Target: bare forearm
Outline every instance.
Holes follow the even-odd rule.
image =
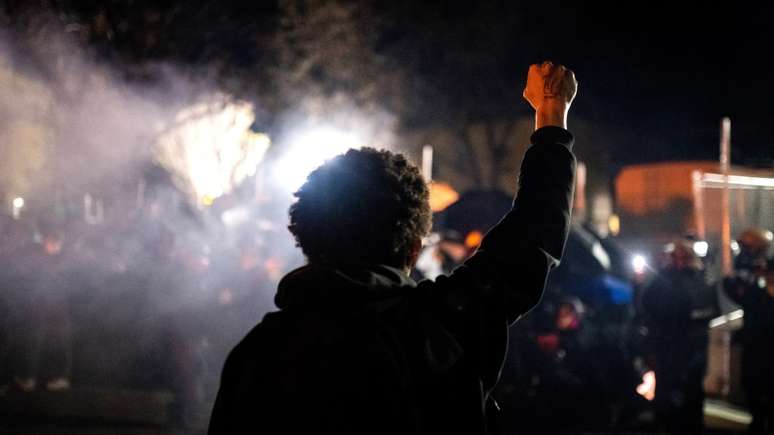
[[[555,65],[548,61],[538,65],[531,65],[528,72],[528,77],[523,96],[535,110],[535,130],[548,126],[554,126],[567,130],[567,114],[577,92],[577,83],[573,71],[561,65]]]
[[[547,99],[536,109],[535,120],[535,130],[548,126],[554,126],[567,129],[567,116],[569,109],[569,105],[557,99]]]

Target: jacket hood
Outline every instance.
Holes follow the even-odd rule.
[[[306,265],[287,274],[279,283],[275,301],[278,308],[285,309],[293,307],[328,306],[363,306],[367,305],[378,308],[384,305],[388,305],[409,288],[415,287],[416,283],[401,270],[391,267],[382,265],[370,267],[337,269],[318,265]]]

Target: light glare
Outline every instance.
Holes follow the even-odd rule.
[[[708,242],[704,241],[696,241],[693,245],[693,250],[696,255],[700,257],[705,257],[708,253],[709,247]]]
[[[641,254],[637,254],[632,257],[632,266],[636,274],[643,274],[646,270],[647,266],[647,261],[645,257]]]
[[[301,187],[309,174],[328,160],[351,149],[361,148],[361,143],[354,134],[333,128],[328,127],[313,129],[302,133],[291,142],[288,151],[276,165],[277,177],[286,188],[295,191]]]
[[[649,401],[653,401],[655,397],[656,385],[656,377],[654,371],[647,371],[642,377],[642,383],[638,385],[636,389],[637,393]]]

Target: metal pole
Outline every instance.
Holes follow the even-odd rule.
[[[424,145],[422,149],[422,174],[426,182],[432,182],[433,151],[432,145]]]
[[[696,231],[697,235],[700,240],[706,240],[705,214],[703,197],[702,174],[700,170],[694,170],[692,173],[692,187],[694,199],[694,208]]]
[[[730,208],[729,183],[730,161],[730,135],[731,123],[729,117],[723,117],[721,124],[720,159],[721,172],[723,177],[722,204],[722,226],[721,230],[722,250],[722,271],[724,275],[729,275],[732,273],[731,242]]]

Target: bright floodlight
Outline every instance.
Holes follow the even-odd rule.
[[[741,249],[740,248],[739,244],[736,240],[732,240],[730,246],[733,254],[735,255],[739,255]]]
[[[636,274],[643,274],[646,270],[647,266],[647,260],[642,254],[637,254],[632,257],[632,265],[633,269]]]
[[[277,163],[276,170],[277,177],[284,186],[294,191],[301,187],[309,174],[326,161],[352,148],[359,148],[362,144],[354,134],[333,128],[318,128],[303,132],[291,140],[289,150],[281,160]]]
[[[653,401],[655,397],[656,385],[656,377],[654,371],[647,371],[642,377],[642,383],[636,387],[637,393],[649,401]]]
[[[153,145],[155,159],[175,176],[190,187],[199,204],[210,207],[218,197],[230,192],[244,180],[254,175],[271,143],[270,138],[264,134],[253,132],[250,128],[256,118],[252,104],[233,100],[225,95],[217,94],[206,97],[192,105],[184,108],[177,113],[174,123],[164,129]]]
[[[12,203],[14,208],[19,209],[23,208],[25,204],[25,200],[21,197],[15,197]]]
[[[693,245],[693,250],[696,255],[700,257],[705,257],[707,256],[709,247],[708,242],[704,241],[696,241]]]

